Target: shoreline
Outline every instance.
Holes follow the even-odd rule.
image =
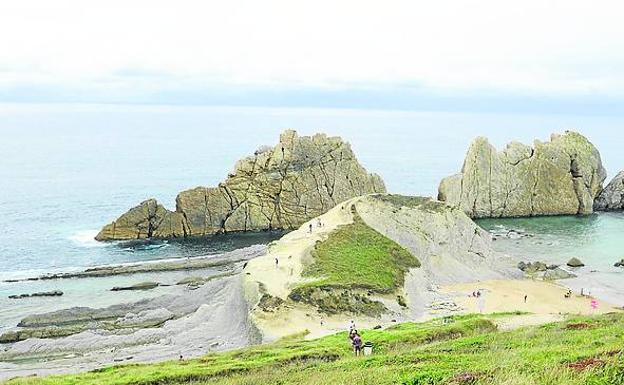
[[[264,245],[255,245],[236,249],[232,252],[220,253],[208,255],[192,257],[166,258],[167,259],[94,266],[89,268],[73,271],[68,271],[16,279],[5,279],[1,283],[14,283],[63,279],[76,278],[92,278],[105,277],[119,275],[128,275],[141,273],[164,272],[186,270],[195,270],[221,266],[233,263],[246,261],[250,259],[249,256],[243,256],[247,253],[251,255],[267,247]],[[225,255],[235,253],[244,254],[238,259],[231,259]]]

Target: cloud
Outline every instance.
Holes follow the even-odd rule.
[[[288,1],[276,0],[256,1],[234,0],[225,1],[89,0],[20,0],[0,5],[0,87],[38,86],[92,88],[93,92],[131,90],[135,93],[152,93],[158,88],[167,89],[174,84],[209,90],[223,87],[346,89],[359,90],[414,87],[426,89],[433,93],[501,92],[522,95],[603,95],[621,97],[624,92],[624,27],[620,20],[624,10],[624,3],[609,0],[596,3],[576,0],[558,1],[548,0],[512,2],[496,0],[380,1]]]

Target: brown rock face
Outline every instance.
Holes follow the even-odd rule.
[[[288,130],[281,134],[279,144],[273,148],[265,147],[258,150],[254,155],[238,161],[229,177],[215,188],[199,187],[182,192],[176,197],[176,212],[169,211],[152,199],[143,202],[103,228],[97,236],[97,240],[121,240],[147,238],[168,238],[211,235],[215,233],[276,229],[292,229],[325,212],[339,203],[356,196],[385,191],[384,183],[379,176],[369,173],[359,164],[348,143],[337,137],[329,137],[323,134],[300,138],[295,131]]]

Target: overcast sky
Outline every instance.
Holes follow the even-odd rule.
[[[276,99],[296,93],[302,102],[339,94],[341,102],[356,95],[359,100],[379,95],[399,101],[414,95],[419,100],[446,98],[484,99],[502,97],[517,101],[531,99],[618,104],[624,97],[624,1],[535,0],[512,1],[492,0],[470,1],[364,1],[228,0],[224,1],[94,0],[6,0],[0,4],[0,101],[31,101],[69,99],[78,101],[139,102],[181,100],[191,103],[212,102],[217,93],[233,100],[250,91],[249,102],[262,104],[262,97]]]

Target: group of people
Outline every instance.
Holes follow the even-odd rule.
[[[317,227],[320,228],[324,226],[320,219],[321,218],[317,218]],[[313,231],[313,224],[311,223],[309,223],[309,233],[312,233]]]
[[[362,351],[362,346],[363,344],[362,339],[357,329],[353,320],[351,320],[349,326],[348,335],[352,345],[354,353],[356,356],[360,356]]]

